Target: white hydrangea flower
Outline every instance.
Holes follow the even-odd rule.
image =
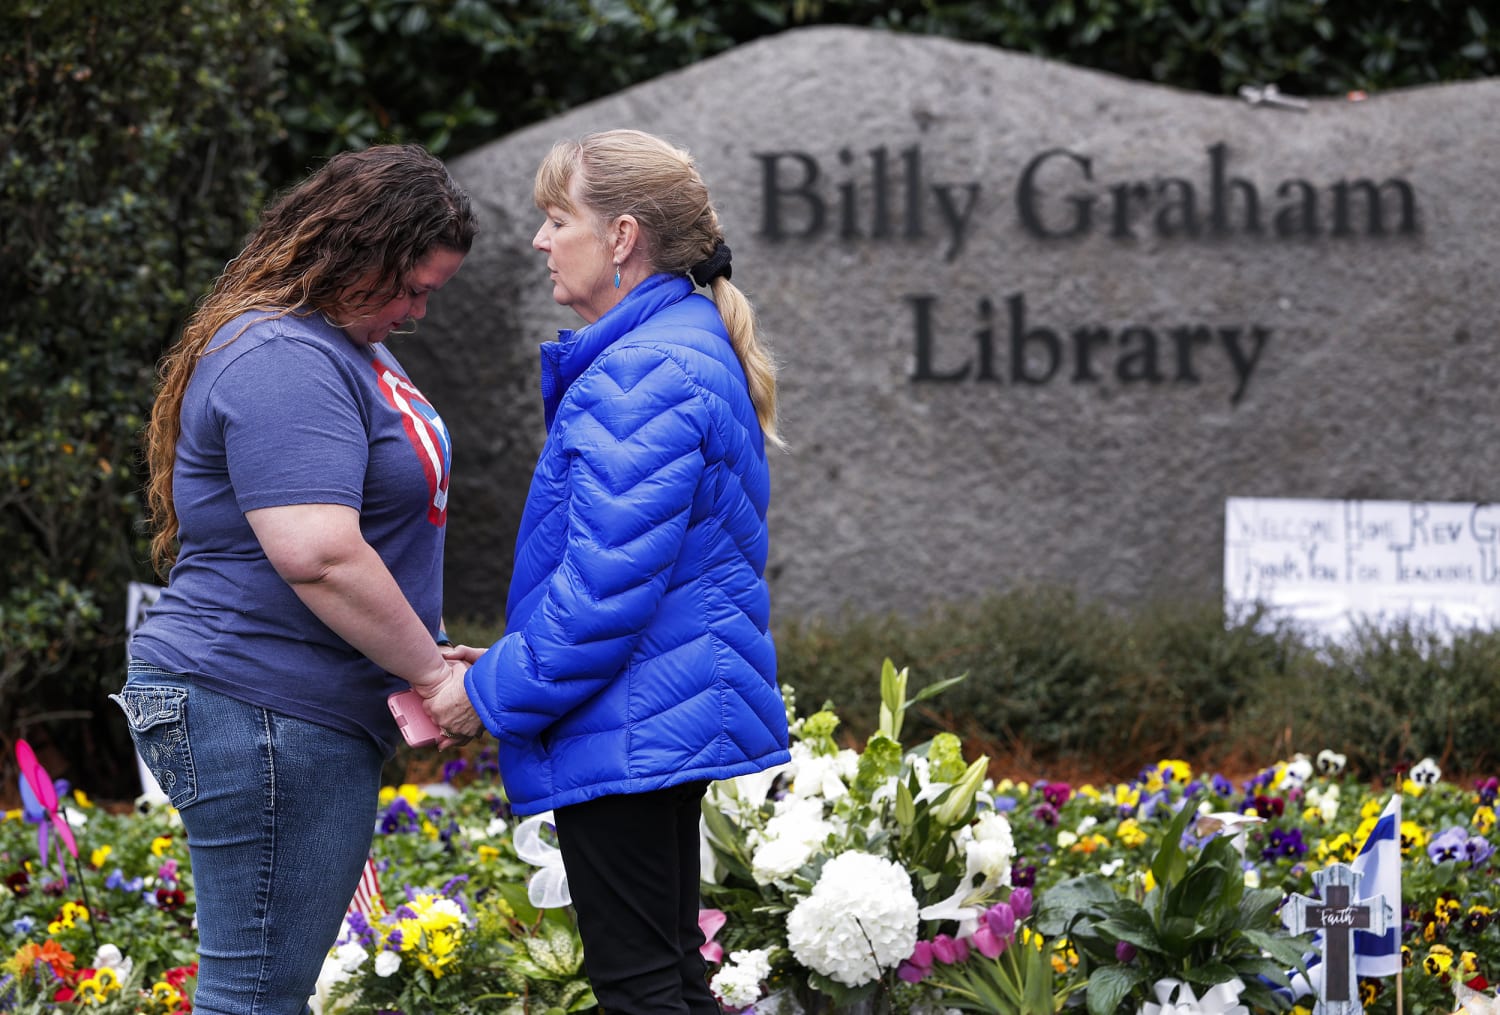
[[[769,949],[754,949],[732,953],[722,968],[711,980],[711,987],[717,996],[729,1007],[738,1008],[748,1007],[760,999],[761,985],[770,975]]]
[[[368,953],[358,941],[351,941],[340,945],[335,950],[334,956],[343,972],[352,974],[358,970],[368,957]]]
[[[376,955],[374,966],[374,972],[381,977],[388,977],[396,973],[401,965],[400,955],[396,952],[388,950],[383,950]]]
[[[786,807],[767,822],[752,855],[752,872],[758,884],[765,884],[790,875],[807,862],[830,834],[835,833],[835,826],[823,818],[823,803],[817,798],[793,799]]]
[[[757,884],[766,885],[778,880],[789,877],[809,861],[817,847],[817,843],[792,837],[769,840],[756,849],[752,858],[752,874]]]
[[[872,981],[910,955],[916,943],[919,910],[906,871],[891,861],[865,853],[848,851],[829,860],[811,894],[797,903],[787,918],[788,944],[795,958],[805,966],[846,986],[856,987]]]

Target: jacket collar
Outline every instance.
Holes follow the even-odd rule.
[[[659,273],[647,278],[630,291],[622,300],[592,324],[577,330],[559,330],[557,340],[541,344],[541,384],[546,426],[550,431],[559,403],[569,387],[604,350],[662,309],[691,295],[694,290],[693,284],[687,276]]]

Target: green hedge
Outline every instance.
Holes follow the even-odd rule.
[[[1429,755],[1453,773],[1492,773],[1500,762],[1500,744],[1493,735],[1494,702],[1500,699],[1500,631],[1469,631],[1449,639],[1408,626],[1360,630],[1345,643],[1325,644],[1256,613],[1227,618],[1218,604],[1153,603],[1132,611],[1110,610],[1057,588],[1027,588],[911,619],[870,617],[786,624],[778,633],[780,680],[793,686],[803,712],[831,700],[858,741],[878,723],[879,693],[868,677],[885,657],[910,669],[914,688],[965,673],[968,678],[918,710],[911,736],[948,729],[980,744],[1003,767],[1035,771],[1049,764],[1106,771],[1121,779],[1167,756],[1228,769],[1329,749],[1347,756],[1352,773],[1379,781]]]

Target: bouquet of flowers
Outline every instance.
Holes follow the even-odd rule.
[[[506,805],[498,793],[478,785],[460,793],[444,785],[423,790],[410,785],[384,790],[380,829],[374,848],[383,895],[368,914],[351,913],[339,942],[326,961],[315,1007],[321,1013],[382,1011],[413,1015],[494,1012],[516,1015],[536,1011],[574,1012],[595,1009],[596,1003],[582,970],[582,948],[570,910],[561,905],[543,909],[532,903],[526,884],[533,867],[519,859]]]
[[[830,709],[798,718],[791,689],[784,689],[793,738],[791,762],[782,768],[713,785],[705,801],[705,896],[727,915],[722,940],[730,955],[712,983],[727,1008],[766,1010],[765,998],[779,1011],[812,1010],[878,1000],[884,1007],[918,1007],[938,1001],[940,983],[897,975],[918,948],[922,925],[973,928],[986,907],[1010,894],[1013,846],[1008,819],[995,807],[986,756],[966,763],[958,737],[945,733],[907,751],[899,740],[906,709],[959,680],[940,682],[907,699],[908,674],[887,660],[883,666],[881,721],[861,752],[839,746],[833,736],[840,720]],[[1053,972],[1048,965],[1045,978],[1050,998]]]

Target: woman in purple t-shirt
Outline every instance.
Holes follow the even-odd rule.
[[[441,655],[441,586],[450,450],[442,420],[383,342],[425,314],[429,297],[459,271],[477,230],[469,200],[439,161],[417,146],[380,146],[339,155],[268,207],[240,255],[230,262],[161,364],[161,387],[146,434],[154,561],[169,572],[167,586],[131,639],[127,684],[118,697],[140,754],[181,816],[188,835],[200,938],[196,1011],[204,1015],[296,1015],[303,1011],[358,881],[371,842],[383,761],[393,752],[396,730],[384,699],[408,684],[430,699],[467,669]],[[436,711],[446,720],[443,744],[461,743],[480,729],[476,717]]]

